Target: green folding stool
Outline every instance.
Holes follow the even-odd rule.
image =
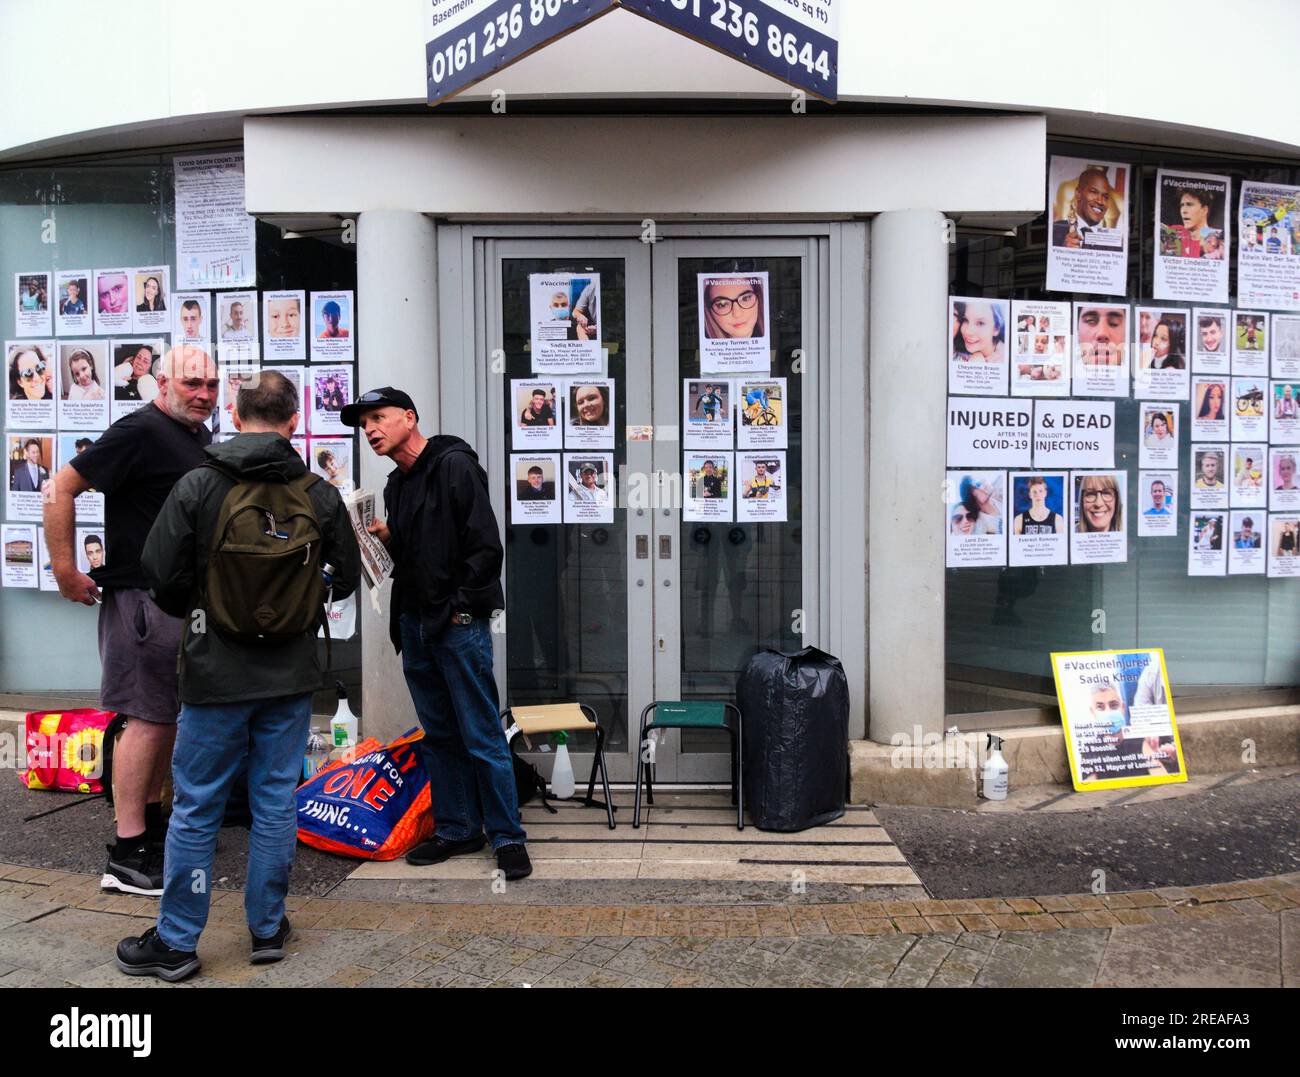
[[[737,830],[744,830],[743,783],[741,779],[741,762],[743,750],[742,715],[736,704],[720,701],[656,701],[646,706],[641,713],[637,752],[637,771],[633,823],[634,829],[640,826],[642,778],[644,772],[647,803],[653,805],[652,777],[653,765],[645,762],[643,752],[647,734],[653,729],[715,729],[727,732],[731,742],[731,775],[732,801],[737,807]]]

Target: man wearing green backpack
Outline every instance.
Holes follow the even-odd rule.
[[[230,789],[245,765],[252,822],[245,900],[254,963],[282,959],[291,930],[284,908],[296,839],[295,791],[308,735],[312,694],[322,683],[315,642],[327,600],[347,598],[359,583],[359,553],[345,506],[335,488],[309,472],[288,439],[297,425],[299,390],[280,373],[267,369],[239,390],[234,413],[237,437],[208,447],[206,463],[185,475],[170,493],[145,543],[141,562],[158,607],[186,621],[179,662],[181,710],[173,759],[173,809],[164,858],[164,889],[156,927],[119,943],[116,963],[123,972],[179,981],[198,970],[197,943],[208,917],[213,856]]]

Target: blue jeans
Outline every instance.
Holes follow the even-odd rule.
[[[296,787],[299,783],[311,716],[310,693],[268,699],[213,705],[182,704],[173,757],[173,808],[165,847],[164,886],[157,926],[162,941],[176,949],[193,952],[208,918],[214,854],[231,787],[246,764],[251,826],[245,898],[247,924],[253,935],[263,939],[275,934],[282,920],[296,843]]]
[[[403,670],[424,734],[420,745],[430,781],[431,807],[438,836],[456,842],[481,835],[485,827],[493,849],[527,840],[520,821],[512,760],[499,717],[498,695],[493,675],[491,635],[488,621],[476,618],[470,625],[449,624],[438,636],[426,639],[418,615],[400,615]]]

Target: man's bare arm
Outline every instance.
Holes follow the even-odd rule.
[[[99,596],[99,588],[89,576],[79,571],[76,565],[74,547],[75,523],[75,498],[90,488],[89,482],[70,465],[64,465],[47,484],[43,492],[43,520],[53,573],[59,585],[60,592],[66,599],[86,605],[94,605]]]

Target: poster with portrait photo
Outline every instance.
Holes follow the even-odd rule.
[[[576,374],[601,374],[605,368],[602,358],[602,326],[600,276],[596,273],[583,274],[551,273],[529,275],[531,369],[535,375]]]
[[[733,454],[727,451],[715,452],[705,450],[684,453],[683,472],[685,486],[683,504],[683,521],[730,522],[734,520],[733,499]]]
[[[1268,445],[1260,443],[1234,443],[1230,447],[1230,457],[1229,504],[1231,508],[1265,508],[1268,500],[1267,473]]]
[[[786,449],[788,444],[787,403],[787,379],[783,377],[764,379],[736,379],[737,447],[741,449]]]
[[[1033,300],[1014,300],[1011,305],[1012,314],[1010,379],[1011,395],[1037,397],[1069,396],[1070,391],[1070,376],[1072,359],[1071,336],[1071,303]]]
[[[106,539],[103,527],[77,527],[75,533],[74,553],[78,571],[88,575],[91,571],[105,567],[108,563],[106,553]]]
[[[309,439],[307,463],[311,471],[319,475],[339,492],[340,496],[347,496],[355,490],[353,475],[354,449],[357,441],[352,437],[319,437]]]
[[[1230,177],[1159,169],[1156,175],[1156,218],[1154,224],[1154,298],[1188,302],[1227,302],[1231,221]]]
[[[1139,463],[1141,468],[1176,468],[1178,464],[1178,450],[1180,405],[1176,403],[1144,402],[1140,404]]]
[[[1090,303],[1074,303],[1075,354],[1072,392],[1077,397],[1129,397],[1129,306],[1125,304],[1100,304]]]
[[[91,307],[91,288],[92,274],[90,270],[65,270],[54,273],[54,331],[56,336],[73,335],[93,335],[93,317]]]
[[[260,375],[259,367],[252,365],[231,365],[222,365],[220,372],[220,385],[218,405],[219,419],[218,433],[233,434],[238,432],[234,419],[238,393],[244,386],[255,386]]]
[[[1192,354],[1192,369],[1194,373],[1228,375],[1231,371],[1231,311],[1223,308],[1194,308],[1190,327]]]
[[[1140,651],[1055,652],[1050,654],[1074,788],[1079,791],[1148,786],[1186,781],[1186,771],[1175,721],[1163,650],[1155,649]]]
[[[516,524],[530,523],[539,524],[559,524],[563,521],[560,497],[561,485],[561,453],[515,453],[510,456],[510,469],[511,523]]]
[[[1300,449],[1292,447],[1270,447],[1268,468],[1269,496],[1269,508],[1273,511],[1291,511],[1300,510]]]
[[[1189,517],[1188,576],[1225,576],[1227,567],[1227,551],[1228,513],[1193,509]]]
[[[1267,552],[1264,540],[1268,533],[1267,513],[1259,510],[1231,511],[1229,515],[1227,550],[1228,556],[1227,575],[1262,575],[1266,573]]]
[[[1071,472],[1071,564],[1122,563],[1127,561],[1127,471],[1122,471]]]
[[[1269,373],[1269,316],[1266,312],[1233,310],[1232,348],[1232,371],[1234,375],[1267,377]]]
[[[36,525],[7,525],[0,526],[0,583],[7,588],[38,589],[38,565],[39,547]]]
[[[341,410],[353,397],[353,368],[349,366],[321,366],[309,368],[308,374],[310,382],[308,387],[311,397],[311,411],[308,432],[312,436],[334,434],[350,436],[354,431],[341,423]]]
[[[219,362],[256,363],[260,355],[259,336],[259,310],[258,295],[255,290],[216,292],[216,336]]]
[[[949,296],[951,339],[949,361],[949,392],[955,394],[986,395],[1006,395],[1008,390],[1010,303],[1004,299],[997,299]]]
[[[614,419],[616,415],[615,383],[613,379],[568,379],[563,382],[564,401],[563,418],[564,441],[567,448],[597,449],[614,449]]]
[[[1300,514],[1290,513],[1270,513],[1268,519],[1268,540],[1267,574],[1271,578],[1291,578],[1300,577]]]
[[[1191,478],[1188,502],[1191,508],[1224,509],[1229,508],[1228,468],[1229,445],[1222,443],[1215,444],[1193,443],[1190,448]]]
[[[1126,295],[1129,232],[1128,213],[1128,191],[1131,167],[1127,164],[1053,155],[1049,160],[1047,202],[1051,218],[1047,267],[1047,291]]]
[[[24,337],[47,337],[52,335],[51,299],[52,289],[50,272],[19,272],[14,274],[14,314],[15,336]]]
[[[1188,323],[1189,311],[1149,307],[1137,307],[1135,311],[1138,331],[1136,361],[1134,368],[1134,395],[1141,399],[1164,400],[1187,400],[1189,394]]]
[[[559,449],[563,447],[563,383],[555,379],[512,379],[510,384],[513,409],[512,447],[517,450]]]
[[[948,470],[945,486],[945,502],[946,566],[950,568],[1004,566],[1007,558],[1006,513],[1006,471],[960,471]]]
[[[93,286],[94,306],[93,331],[96,335],[132,332],[133,305],[132,298],[132,270],[128,267],[93,270]]]
[[[133,313],[131,331],[136,334],[148,334],[167,333],[170,329],[170,267],[165,265],[138,267],[131,271]]]
[[[263,371],[273,370],[282,375],[294,385],[298,392],[299,406],[298,421],[294,432],[296,436],[304,436],[307,432],[307,416],[311,409],[311,401],[305,396],[305,387],[307,383],[307,377],[306,368],[302,366],[282,365],[263,365]]]
[[[1178,527],[1177,498],[1178,474],[1175,470],[1165,471],[1140,471],[1137,490],[1138,506],[1136,514],[1138,537],[1168,537],[1177,535]]]
[[[141,339],[116,339],[109,342],[112,366],[110,422],[114,422],[151,402],[158,396],[160,389],[157,378],[161,368],[161,361],[166,349],[164,338],[145,338]]]
[[[284,290],[280,291],[263,291],[262,296],[262,354],[266,361],[302,362],[306,360],[306,320],[304,314],[306,293],[302,290]]]
[[[354,292],[350,290],[313,292],[310,297],[312,314],[310,356],[311,362],[352,362],[355,357],[355,313]]]
[[[1269,382],[1264,378],[1234,376],[1231,380],[1230,407],[1230,440],[1269,440]]]
[[[59,385],[58,425],[61,429],[90,430],[104,430],[109,424],[112,375],[108,340],[59,340],[57,344],[59,359],[58,381]]]
[[[786,453],[782,451],[737,452],[735,474],[737,506],[736,518],[738,522],[783,522],[787,520],[786,483]]]
[[[1237,225],[1238,276],[1237,285],[1239,301],[1248,305],[1277,310],[1300,310],[1300,187],[1264,182],[1246,181],[1241,184]]]
[[[1269,440],[1276,444],[1300,444],[1300,378],[1283,381],[1274,381],[1270,383],[1268,400],[1269,420]]]
[[[685,449],[733,448],[734,384],[727,378],[700,378],[683,380],[683,444]]]
[[[98,439],[98,431],[84,431],[83,432],[59,433],[57,441],[56,471],[69,463],[93,444]],[[104,494],[91,488],[76,497],[74,503],[75,516],[78,522],[95,523],[103,524],[104,518]]]
[[[771,373],[771,354],[769,294],[769,275],[767,271],[733,274],[699,274],[697,278],[700,343],[700,371],[702,375],[752,373],[767,376]]]
[[[1219,441],[1229,439],[1229,381],[1225,377],[1198,377],[1192,379],[1191,422],[1191,435],[1194,440]]]
[[[1030,565],[1064,565],[1068,563],[1068,510],[1067,505],[1068,475],[1063,472],[1013,472],[1009,475],[1011,495],[1008,563],[1014,567]],[[959,513],[951,510],[949,516],[950,527]]]
[[[564,488],[562,494],[564,523],[612,523],[616,497],[612,453],[595,453],[583,452],[563,454],[563,474]]]
[[[211,348],[212,337],[211,294],[206,292],[185,293],[179,292],[172,295],[172,340],[177,345],[197,346],[207,351]]]
[[[54,428],[56,424],[56,411],[58,367],[54,340],[21,340],[5,342],[6,392],[5,426],[11,429],[24,428]]]
[[[13,520],[41,521],[43,501],[42,487],[56,471],[55,436],[48,433],[19,433],[6,431],[5,437],[7,468],[6,517]]]
[[[1271,375],[1274,379],[1300,381],[1300,314],[1288,314],[1274,313],[1271,317],[1270,335]]]

